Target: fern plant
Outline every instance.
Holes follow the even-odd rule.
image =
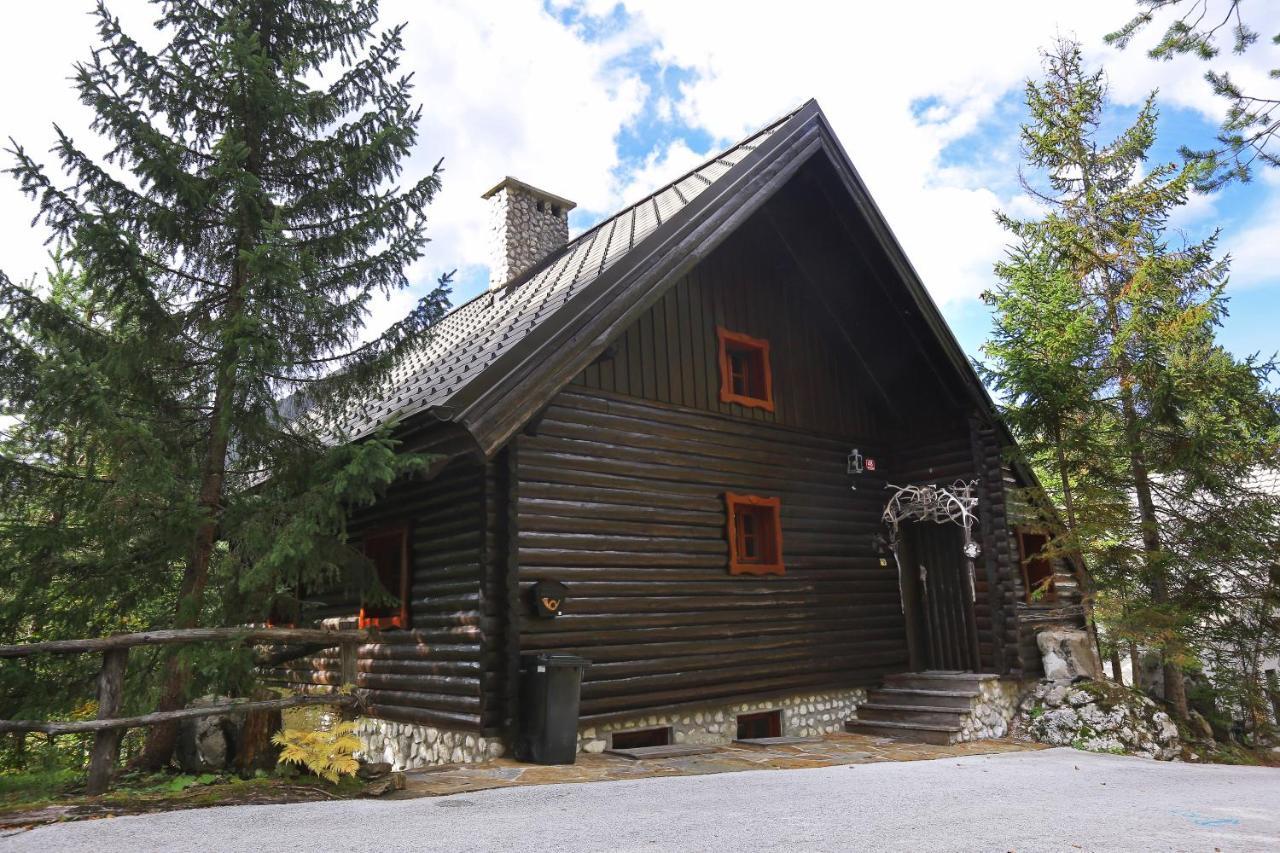
[[[315,775],[336,784],[341,776],[353,776],[359,767],[353,752],[360,747],[360,741],[355,735],[355,722],[338,722],[327,728],[313,729],[286,728],[273,736],[272,741],[283,748],[278,761],[299,764]]]

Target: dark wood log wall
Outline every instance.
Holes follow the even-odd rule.
[[[485,721],[501,712],[482,713],[481,686],[506,672],[502,654],[492,644],[502,640],[497,603],[490,606],[482,591],[482,580],[493,579],[496,562],[506,558],[486,550],[496,502],[491,496],[495,485],[494,467],[459,458],[429,481],[410,481],[394,485],[383,500],[354,519],[350,531],[356,539],[366,530],[402,523],[412,526],[411,630],[386,632],[387,642],[359,647],[356,686],[363,692],[370,715],[387,719],[464,729],[481,729]],[[271,671],[269,675],[297,686],[324,689],[340,683],[337,649],[314,657],[295,661]],[[323,605],[311,613],[318,619],[355,620],[358,598],[350,592],[323,596]]]
[[[1027,663],[1019,652],[1019,628],[1016,617],[1018,593],[1016,542],[1011,535],[1007,504],[1006,471],[1003,446],[995,426],[973,419],[970,424],[971,445],[975,468],[980,479],[980,503],[983,510],[981,517],[984,535],[982,559],[988,583],[987,601],[991,611],[993,636],[996,640],[991,663],[994,671],[1018,678],[1024,677]]]
[[[519,437],[518,554],[521,595],[538,579],[556,579],[570,587],[562,617],[540,620],[521,607],[521,647],[524,652],[551,650],[578,653],[593,661],[584,683],[582,713],[592,719],[690,702],[875,683],[884,672],[905,668],[906,652],[895,569],[881,565],[872,548],[884,484],[867,477],[854,492],[844,468],[849,442],[761,423],[628,398],[610,392],[571,390],[558,395],[533,435]],[[729,576],[723,498],[725,490],[781,497],[785,577]],[[863,451],[878,452],[876,445],[863,442]]]
[[[1042,661],[1036,641],[1037,632],[1048,627],[1085,627],[1081,582],[1070,562],[1060,557],[1053,560],[1055,572],[1055,595],[1052,600],[1028,602],[1026,585],[1023,577],[1017,529],[1025,525],[1036,531],[1055,526],[1043,513],[1028,501],[1027,486],[1006,464],[1001,471],[1008,515],[1008,535],[1006,547],[1009,555],[1009,596],[1012,600],[1016,632],[1010,641],[1010,648],[1015,648],[1024,677],[1040,677],[1043,673]]]

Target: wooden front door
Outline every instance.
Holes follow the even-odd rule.
[[[914,669],[955,670],[977,671],[978,667],[976,633],[967,563],[962,551],[963,535],[959,525],[916,522],[902,525],[899,556],[912,665]]]

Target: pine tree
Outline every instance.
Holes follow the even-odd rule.
[[[1202,189],[1214,189],[1231,180],[1250,180],[1255,163],[1280,168],[1280,152],[1272,145],[1280,131],[1280,87],[1269,91],[1242,87],[1228,72],[1210,69],[1205,76],[1215,94],[1227,101],[1227,110],[1217,136],[1219,148],[1195,149],[1184,145],[1180,151],[1185,158],[1200,161],[1207,166],[1196,183]],[[1169,23],[1159,41],[1148,53],[1152,59],[1168,60],[1178,55],[1192,55],[1210,63],[1220,56],[1219,38],[1228,34],[1233,54],[1244,54],[1256,45],[1261,33],[1246,21],[1241,9],[1241,0],[1225,0],[1215,3],[1210,0],[1136,0],[1142,10],[1116,31],[1106,36],[1106,41],[1123,49],[1128,46],[1134,37],[1159,17],[1165,16]],[[1269,77],[1280,80],[1280,68],[1272,68]],[[1273,44],[1280,44],[1280,32],[1268,39]]]
[[[1203,163],[1148,165],[1158,117],[1153,94],[1130,126],[1109,142],[1098,139],[1107,97],[1102,71],[1086,72],[1078,45],[1064,40],[1045,56],[1045,80],[1027,84],[1026,101],[1032,119],[1021,130],[1025,157],[1037,177],[1024,178],[1024,186],[1046,213],[1037,220],[1000,219],[1019,242],[997,269],[999,284],[986,296],[996,315],[995,333],[986,348],[989,381],[1006,396],[1009,421],[1067,509],[1072,545],[1087,555],[1096,583],[1119,605],[1124,629],[1163,654],[1166,697],[1181,716],[1188,714],[1180,667],[1193,661],[1195,629],[1220,602],[1212,569],[1189,548],[1199,529],[1195,518],[1171,511],[1186,502],[1215,503],[1231,518],[1254,498],[1241,487],[1256,466],[1275,464],[1277,399],[1265,389],[1275,365],[1252,358],[1240,362],[1215,343],[1215,332],[1226,312],[1226,262],[1215,258],[1217,235],[1172,247],[1165,224],[1204,173]],[[1220,538],[1237,539],[1223,555],[1249,549],[1252,532],[1241,527]]]
[[[16,143],[12,171],[65,251],[64,265],[78,285],[73,296],[0,277],[0,398],[16,421],[4,443],[0,518],[6,529],[0,559],[8,576],[45,571],[114,579],[98,589],[107,598],[122,580],[158,585],[172,598],[171,625],[189,628],[208,618],[260,618],[266,605],[252,595],[256,612],[224,613],[206,595],[215,562],[227,571],[212,580],[237,593],[270,591],[282,577],[331,577],[362,565],[344,541],[345,513],[428,460],[398,452],[386,432],[352,445],[342,431],[344,413],[384,382],[390,365],[418,342],[448,305],[445,279],[407,317],[370,341],[362,338],[371,300],[410,285],[405,271],[425,251],[425,211],[440,186],[441,166],[405,188],[395,183],[416,142],[420,110],[411,103],[409,78],[398,72],[401,27],[376,34],[377,0],[163,0],[156,25],[169,39],[164,49],[151,54],[130,37],[103,4],[96,9],[101,44],[75,72],[75,86],[111,152],[97,162],[59,129],[54,150],[66,179],[56,178]],[[166,663],[158,708],[180,707],[191,676],[185,657],[174,654]],[[153,728],[145,764],[167,763],[176,728]],[[286,418],[279,401],[290,395],[294,415]]]

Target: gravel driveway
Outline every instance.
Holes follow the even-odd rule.
[[[404,801],[363,801],[213,808],[49,826],[0,840],[0,851],[130,851],[443,850],[589,851],[744,850],[816,851],[897,850],[925,851],[1280,850],[1280,769],[1174,764],[1058,749],[924,761],[518,788]]]

